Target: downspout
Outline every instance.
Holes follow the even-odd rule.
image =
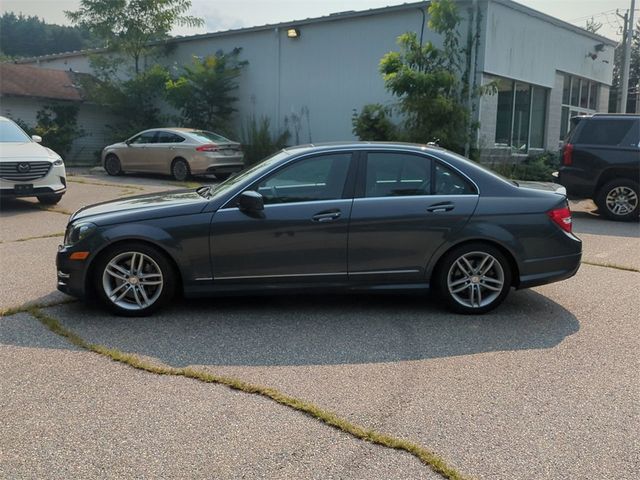
[[[280,110],[281,96],[281,37],[278,26],[274,30],[277,37],[277,68],[276,91],[276,124],[277,132],[280,132],[281,128]]]

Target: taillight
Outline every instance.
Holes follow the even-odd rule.
[[[561,208],[555,209],[548,212],[547,213],[551,220],[564,230],[570,233],[572,230],[572,221],[571,212],[568,207],[563,207]]]
[[[206,144],[196,147],[196,151],[203,152],[213,152],[218,150],[219,146],[216,144],[210,143],[212,144]]]
[[[565,145],[563,152],[563,165],[568,166],[572,164],[573,157],[572,159],[574,147],[572,144],[569,143]]]

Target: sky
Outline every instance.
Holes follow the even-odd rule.
[[[406,3],[406,0],[192,0],[191,15],[202,17],[206,25],[202,28],[177,28],[173,33],[179,35],[186,35],[209,32],[310,18],[350,10],[362,10]],[[631,0],[519,0],[519,3],[573,24],[584,27],[587,20],[593,17],[598,22],[604,24],[598,33],[615,40],[619,40],[622,21],[616,14],[616,8],[622,13],[630,8]],[[64,10],[76,10],[81,0],[0,0],[0,12],[21,12],[27,15],[37,15],[48,23],[69,24],[64,14]],[[640,17],[640,11],[636,11],[635,18]]]

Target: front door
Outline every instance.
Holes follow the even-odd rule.
[[[461,175],[446,166],[427,156],[407,153],[369,152],[359,174],[359,184],[351,215],[349,239],[349,277],[352,282],[407,282],[424,281],[424,270],[429,260],[438,247],[465,225],[477,205],[478,196],[474,186]]]
[[[122,149],[122,151],[119,155],[123,170],[128,170],[141,172],[145,172],[149,171],[148,166],[149,147],[153,144],[156,135],[156,131],[148,131],[138,135],[129,141],[127,148]]]
[[[260,193],[264,197],[265,206],[262,216],[251,216],[232,206],[219,210],[213,217],[211,232],[211,252],[214,281],[219,282],[271,281],[275,282],[328,281],[345,281],[347,277],[347,240],[352,201],[351,194],[344,189],[352,160],[352,154],[342,152],[302,158],[285,166],[261,180],[249,189]]]

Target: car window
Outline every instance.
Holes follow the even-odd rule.
[[[369,153],[367,157],[365,191],[365,197],[408,196],[429,195],[431,191],[431,180],[432,160],[426,157],[415,155],[399,153]]]
[[[132,144],[146,144],[155,143],[155,138],[156,134],[155,130],[150,132],[145,132],[133,138],[130,142]]]
[[[349,153],[323,155],[305,159],[297,162],[280,170],[258,184],[257,190],[264,198],[265,204],[271,204],[341,199],[343,192],[351,157]]]
[[[593,119],[582,122],[583,126],[575,140],[572,139],[572,143],[581,144],[617,146],[622,144],[623,139],[628,136],[633,128],[637,125],[633,118],[629,119]]]
[[[210,142],[219,143],[232,143],[232,141],[222,136],[212,132],[208,131],[192,131],[188,133],[199,141],[206,143],[212,143]]]
[[[475,189],[470,182],[460,175],[449,168],[439,163],[436,163],[434,193],[437,195],[465,195],[476,194]]]
[[[179,143],[184,141],[184,138],[176,134],[170,132],[160,131],[157,135],[156,140],[155,138],[155,143]]]

